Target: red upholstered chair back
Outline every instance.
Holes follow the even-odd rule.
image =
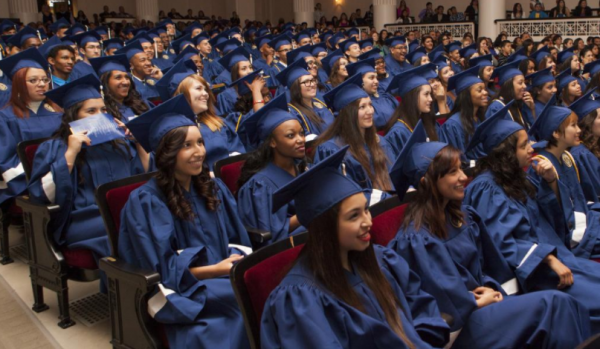
[[[31,166],[32,166],[34,160],[35,154],[40,144],[32,144],[34,145],[27,146],[25,150],[26,155],[28,164]]]
[[[444,124],[447,120],[447,118],[445,117],[440,117],[442,118],[438,118],[436,119],[438,123],[440,126]]]
[[[214,173],[215,177],[221,179],[231,192],[231,193],[235,194],[239,188],[238,187],[237,182],[241,175],[242,168],[249,153],[246,153],[217,161],[214,166]]]
[[[374,205],[370,209],[372,217],[371,237],[373,243],[385,246],[395,237],[403,222],[405,211],[414,194],[409,192],[406,196],[404,201],[400,201],[397,195]]]
[[[21,163],[22,163],[23,167],[27,180],[29,180],[32,171],[32,167],[35,155],[41,143],[42,143],[50,138],[39,138],[41,139],[27,140],[29,141],[20,142],[17,146],[17,154]]]

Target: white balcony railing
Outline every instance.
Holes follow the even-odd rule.
[[[423,23],[401,24],[387,24],[383,27],[391,34],[399,29],[403,34],[409,31],[418,31],[422,34],[428,34],[432,31],[438,31],[441,33],[447,31],[451,33],[454,38],[462,38],[465,33],[469,32],[475,35],[475,22],[448,22],[446,23]]]
[[[551,34],[561,34],[563,38],[568,38],[575,39],[579,37],[586,39],[589,36],[600,36],[600,18],[594,18],[589,17],[585,18],[565,18],[543,19],[519,20],[496,20],[498,34],[503,31],[507,32],[509,41],[525,32],[529,33],[534,41],[539,42],[545,37]]]

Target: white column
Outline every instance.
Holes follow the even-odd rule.
[[[138,21],[144,19],[147,21],[152,21],[157,24],[158,20],[158,15],[159,11],[158,0],[136,0],[136,10]]]
[[[37,0],[8,0],[9,10],[9,14],[11,18],[19,18],[21,22],[25,25],[31,22],[37,22],[38,13],[37,4]]]
[[[256,15],[255,6],[255,0],[236,0],[236,11],[240,19],[242,27],[246,19],[253,21],[253,20],[257,19]]]
[[[293,0],[294,12],[294,23],[299,24],[306,22],[309,28],[314,26],[314,0]]]
[[[396,19],[396,0],[373,0],[373,9],[374,23],[374,27],[379,31],[383,29],[385,24],[394,23]]]
[[[496,23],[494,21],[497,19],[504,19],[506,10],[505,6],[505,0],[495,0],[491,1],[487,1],[479,7],[479,12],[478,16],[479,24],[479,36],[490,37],[494,41],[497,35],[498,36]]]

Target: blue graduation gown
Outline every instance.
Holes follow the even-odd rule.
[[[542,156],[551,161],[559,176],[558,181],[562,205],[562,209],[558,209],[554,207],[542,207],[549,210],[546,214],[550,216],[564,214],[570,238],[566,239],[567,247],[572,247],[572,250],[575,255],[582,258],[600,258],[600,212],[589,209],[587,203],[579,178],[579,167],[577,162],[573,163],[573,159],[568,152],[563,153],[561,161],[545,149],[536,149],[537,154]],[[538,181],[542,180],[531,167],[528,173]],[[576,216],[584,221],[576,222]]]
[[[466,140],[464,131],[460,117],[460,112],[456,112],[439,128],[439,137],[440,141],[451,145],[465,153],[469,143],[470,137]],[[466,154],[467,158],[476,160],[486,155],[481,144],[480,144]],[[475,128],[477,128],[480,123],[474,120]]]
[[[536,98],[535,103],[535,105],[536,115],[540,115],[542,111],[545,106],[545,104],[544,103],[539,101]]]
[[[393,78],[394,77],[390,74],[387,74],[386,72],[386,77],[384,78],[380,78],[378,77],[379,84],[378,88],[378,92],[379,94],[383,94],[387,92],[386,91],[389,85]]]
[[[238,98],[237,90],[233,87],[229,87],[218,94],[217,99],[217,115],[226,115],[230,113],[235,111],[235,104]]]
[[[317,76],[320,82],[320,83],[325,84],[329,79],[329,77],[326,72],[323,68],[319,68],[317,74],[318,72]]]
[[[273,63],[268,73],[269,74],[269,78],[267,80],[267,85],[270,87],[276,87],[280,85],[279,81],[276,79],[276,75],[282,71],[288,66],[278,61]]]
[[[581,144],[570,149],[570,152],[574,159],[578,167],[580,178],[580,184],[583,190],[583,192],[587,201],[596,203],[600,202],[599,195],[600,197],[600,161],[585,145]]]
[[[540,290],[555,290],[560,278],[542,261],[548,254],[552,253],[573,272],[574,284],[562,290],[586,306],[590,312],[592,333],[600,332],[600,298],[591,296],[596,294],[600,283],[600,270],[597,263],[587,259],[575,257],[565,244],[567,236],[563,215],[546,216],[549,210],[542,208],[548,206],[558,207],[559,203],[551,188],[544,181],[537,183],[530,176],[530,179],[538,189],[535,199],[530,198],[524,203],[508,197],[501,186],[496,183],[491,172],[486,171],[475,178],[466,189],[464,203],[473,207],[481,218],[496,245],[515,274],[521,292],[530,292]],[[497,280],[503,283],[507,280]]]
[[[450,62],[451,66],[451,69],[454,71],[455,75],[462,72],[463,71],[463,67],[460,64],[453,61]]]
[[[147,78],[143,81],[138,78],[132,74],[130,74],[134,83],[136,89],[144,99],[149,99],[153,98],[160,97],[157,91],[155,85],[157,81],[152,78]]]
[[[369,96],[372,102],[375,111],[374,116],[374,122],[377,129],[384,127],[392,116],[399,103],[395,97],[388,93],[384,93],[377,96],[373,95]]]
[[[0,108],[2,108],[9,102],[11,94],[12,88],[12,81],[8,78],[9,77],[0,70]]]
[[[214,84],[213,80],[223,71],[226,69],[216,61],[210,58],[205,58],[205,57],[201,59],[204,66],[203,75],[204,79],[208,81],[209,81],[211,85]]]
[[[345,276],[365,307],[364,313],[337,298],[325,289],[305,265],[306,260],[302,255],[277,288],[272,291],[265,305],[261,325],[261,345],[263,349],[272,348],[408,348],[388,325],[383,311],[376,299],[373,291],[368,288],[358,273],[346,272]],[[441,318],[436,304],[432,297],[421,290],[419,278],[410,270],[406,262],[391,250],[377,245],[373,247],[380,266],[400,303],[398,311],[406,336],[418,348],[442,347],[448,339],[448,327]],[[429,344],[420,338],[429,338]]]
[[[391,147],[396,157],[398,156],[406,143],[412,134],[413,131],[404,121],[398,120],[386,134],[384,137]]]
[[[413,223],[405,229],[401,229],[388,246],[402,256],[422,280],[422,289],[436,298],[440,310],[454,317],[453,332],[462,329],[454,343],[454,348],[519,348],[524,347],[565,348],[577,346],[590,335],[588,310],[572,297],[559,291],[544,291],[516,296],[505,296],[511,287],[501,284],[494,278],[507,279],[514,279],[514,275],[501,253],[495,245],[485,226],[473,208],[463,206],[463,212],[466,222],[458,229],[448,222],[448,238],[442,239],[435,236],[425,227],[416,230]],[[503,301],[479,308],[471,291],[481,286],[487,286],[505,294]]]
[[[225,122],[221,129],[213,132],[206,124],[200,123],[199,125],[202,136],[204,139],[206,151],[206,157],[205,161],[208,165],[211,171],[213,170],[214,164],[218,161],[226,158],[237,153],[241,154],[246,152],[246,151],[238,136],[228,123]]]
[[[405,60],[405,61],[401,63],[394,59],[392,55],[388,55],[384,57],[384,59],[386,64],[386,68],[389,74],[393,76],[397,75],[402,72],[409,69],[414,68],[414,67]]]
[[[145,172],[134,147],[128,144],[120,146],[122,153],[115,150],[110,142],[91,147],[84,148],[85,154],[85,161],[79,170],[75,165],[70,173],[64,156],[68,146],[62,139],[51,139],[41,144],[37,151],[34,159],[32,173],[28,189],[31,196],[39,201],[49,204],[58,204],[61,208],[60,213],[52,221],[53,240],[60,246],[65,246],[71,249],[91,249],[97,259],[111,254],[107,233],[95,199],[95,192],[97,187],[103,184]]]
[[[531,109],[524,104],[520,110],[520,115],[512,115],[511,111],[509,114],[513,121],[518,122],[517,120],[522,119],[524,122],[526,131],[530,128],[533,123],[535,119]],[[505,106],[505,103],[501,101],[496,99],[489,105],[485,113],[485,118],[487,119]]]
[[[232,83],[231,77],[231,73],[229,71],[225,70],[224,70],[218,74],[213,80],[213,84],[224,84],[228,85]]]
[[[306,135],[320,135],[334,122],[335,118],[332,112],[328,109],[326,104],[321,100],[315,98],[313,101],[313,110],[317,116],[324,120],[322,124],[318,125],[314,123],[305,115],[298,109],[291,104],[288,104],[290,114],[296,117],[302,126],[304,130]]]
[[[129,107],[123,104],[118,104],[118,108],[125,121],[129,120],[135,117],[139,116],[140,115],[136,115],[134,111]],[[144,100],[144,103],[151,109],[155,107],[155,105],[147,100]]]
[[[263,72],[268,73],[271,67],[271,65],[267,64],[266,60],[262,58],[258,58],[260,59],[255,59],[252,64],[256,70],[263,70]]]
[[[225,122],[229,123],[229,126],[237,135],[247,152],[255,150],[251,143],[248,139],[247,135],[245,131],[244,123],[247,118],[254,114],[254,110],[252,108],[248,113],[244,114],[239,112],[232,112],[228,114],[225,118]]]
[[[158,186],[155,179],[151,179],[148,183],[133,191],[121,215],[122,222],[119,237],[119,255],[128,263],[140,268],[157,271],[161,277],[161,282],[148,303],[148,311],[155,320],[164,324],[170,348],[248,348],[249,346],[242,319],[228,275],[211,279],[197,280],[188,268],[216,264],[238,251],[228,245],[232,243],[250,247],[249,237],[237,216],[235,200],[222,181],[215,179],[217,197],[220,202],[215,212],[208,210],[204,199],[195,192],[193,184],[189,192],[184,192],[185,197],[190,203],[195,217],[190,220],[181,220],[172,214],[166,204],[166,198]]]
[[[70,81],[80,78],[89,74],[91,74],[98,78],[98,77],[95,71],[90,64],[85,62],[86,61],[79,61],[74,65],[71,73],[69,76]]]
[[[19,118],[14,114],[14,108],[10,106],[0,110],[0,204],[23,193],[27,189],[27,184],[24,172],[23,167],[17,155],[17,146],[20,142],[42,138],[49,137],[60,127],[62,113],[55,112],[50,105],[46,103],[42,103],[36,113],[28,109],[29,117]]]
[[[152,64],[159,68],[159,69],[163,70],[171,67],[175,65],[173,63],[170,59],[160,58],[161,57],[152,59]]]

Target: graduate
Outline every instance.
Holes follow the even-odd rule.
[[[249,67],[245,69],[253,68],[252,63],[251,65],[252,59],[250,53],[245,49],[242,44],[238,39],[233,38],[216,45],[216,47],[221,53],[223,58],[219,59],[219,64],[226,68],[213,79],[213,84],[229,84],[233,81],[232,78],[232,74],[230,69],[228,69],[228,62],[223,61],[224,57],[225,57],[231,52],[240,47],[244,48],[245,56],[246,54]],[[244,67],[239,67],[238,71],[244,69]]]
[[[193,44],[198,51],[201,59],[204,66],[203,77],[209,82],[213,85],[213,79],[221,73],[225,69],[217,61],[212,59],[210,56],[213,51],[212,47],[210,43],[210,37],[208,33],[204,32],[193,38]]]
[[[84,32],[71,37],[79,49],[78,53],[83,57],[83,60],[76,63],[69,77],[71,81],[75,80],[89,74],[96,75],[96,73],[90,63],[90,59],[100,57],[101,55],[101,43],[100,45],[101,38],[99,34],[94,31],[87,31],[89,32]]]
[[[489,95],[485,84],[479,77],[480,66],[474,66],[450,78],[449,86],[457,95],[456,103],[452,111],[452,115],[441,127],[439,131],[439,137],[441,141],[449,144],[466,154],[467,159],[472,160],[476,160],[485,154],[481,147],[476,147],[472,152],[465,152],[469,142],[479,124],[485,120],[486,109],[489,103]]]
[[[294,64],[298,60],[303,59],[306,63],[307,69],[316,81],[316,94],[315,98],[322,104],[324,104],[324,95],[328,90],[324,83],[321,82],[319,76],[320,63],[317,58],[312,54],[314,45],[307,45],[288,52],[287,59],[290,65]],[[277,88],[276,95],[286,91],[289,102],[291,99],[290,91],[288,85],[281,85]]]
[[[338,86],[345,81],[349,77],[348,72],[346,68],[349,62],[343,55],[340,49],[332,52],[326,57],[322,61],[323,67],[327,73],[328,79],[325,84],[328,90],[330,90]]]
[[[0,69],[11,78],[12,82],[10,97],[6,106],[0,110],[0,172],[2,176],[0,180],[0,205],[25,192],[27,185],[23,167],[17,155],[17,146],[20,142],[47,137],[51,136],[61,124],[61,117],[60,108],[46,97],[45,93],[50,89],[50,79],[48,75],[48,63],[36,48],[32,48],[0,60]]]
[[[169,70],[157,84],[162,100],[165,100],[172,96],[183,94],[194,112],[197,116],[197,122],[205,142],[206,157],[205,162],[211,172],[214,165],[218,160],[224,159],[230,156],[247,152],[231,125],[218,115],[215,110],[215,98],[207,82],[197,73],[195,65],[191,60],[178,62],[174,67]]]
[[[388,90],[401,97],[402,101],[399,106],[395,110],[392,116],[382,130],[385,138],[392,148],[396,157],[400,152],[406,142],[412,133],[419,120],[423,120],[427,132],[431,140],[437,140],[439,126],[436,121],[432,112],[433,99],[432,96],[432,88],[428,80],[435,77],[435,66],[431,64],[411,69],[397,75],[393,78],[392,83],[388,86]]]
[[[316,58],[318,62],[317,66],[318,68],[318,77],[319,81],[324,87],[329,78],[327,73],[323,67],[323,59],[327,57],[328,55],[327,47],[325,43],[318,44],[312,45],[312,49],[311,52],[312,56]],[[358,59],[362,59],[360,55]]]
[[[409,185],[417,189],[416,197],[406,209],[403,224],[395,238],[388,246],[402,256],[421,279],[423,290],[435,297],[440,310],[452,316],[454,320],[451,336],[454,348],[520,348],[525,347],[548,348],[573,348],[590,336],[588,310],[573,297],[558,291],[543,291],[511,297],[510,281],[501,285],[496,278],[514,280],[513,272],[493,241],[477,212],[471,207],[462,205],[467,178],[461,169],[461,152],[447,143],[429,141],[420,121],[392,169],[391,176],[401,199]],[[506,113],[507,107],[499,112]]]
[[[486,156],[477,161],[475,178],[466,189],[463,203],[473,207],[487,228],[488,233],[514,273],[517,282],[513,284],[522,294],[542,290],[561,290],[572,296],[589,309],[592,334],[600,332],[600,298],[592,296],[600,283],[600,270],[595,262],[575,256],[566,245],[568,231],[563,215],[554,213],[549,216],[547,207],[560,207],[555,193],[558,189],[556,173],[550,160],[538,159],[533,163],[533,149],[528,136],[522,126],[512,121],[505,115],[497,113],[479,126],[475,133],[467,151],[482,143]],[[522,169],[532,165],[541,178],[539,182],[530,176]],[[504,284],[508,279],[496,278],[498,282]]]
[[[256,38],[255,41],[258,50],[260,54],[260,58],[253,61],[253,64],[256,69],[261,69],[268,72],[271,68],[274,61],[274,51],[268,44],[273,38],[273,36],[269,34]]]
[[[131,121],[126,126],[148,152],[154,151],[158,174],[131,194],[121,214],[122,223],[119,234],[119,255],[126,262],[136,267],[160,273],[161,281],[148,303],[148,313],[155,320],[164,325],[169,346],[173,348],[189,347],[206,348],[249,348],[242,317],[235,299],[229,278],[229,272],[234,262],[242,258],[244,251],[251,251],[249,237],[238,217],[235,200],[222,181],[210,177],[208,167],[204,160],[206,154],[203,138],[196,124],[196,115],[183,96],[177,96]]]
[[[409,52],[406,56],[407,61],[411,63],[412,67],[417,67],[426,64],[430,63],[430,60],[426,50],[423,46]]]
[[[293,201],[284,205],[272,214],[272,199],[275,191],[287,184],[306,169],[305,133],[303,127],[296,117],[289,113],[285,96],[280,95],[246,120],[243,124],[255,152],[244,163],[238,184],[239,189],[237,193],[238,211],[240,218],[246,227],[272,232],[272,239],[268,242],[275,242],[289,237],[292,233],[303,230],[295,213],[295,207]]]
[[[331,347],[352,349],[357,348],[422,348],[443,347],[448,340],[448,327],[442,319],[433,298],[421,290],[420,280],[409,268],[407,263],[395,253],[387,248],[370,243],[371,216],[368,210],[368,201],[361,187],[340,172],[339,167],[345,157],[346,146],[278,190],[273,197],[273,212],[294,200],[299,223],[308,228],[309,234],[307,242],[297,259],[283,280],[271,293],[265,305],[261,323],[261,347],[266,348],[318,348]]]
[[[219,60],[219,63],[226,68],[226,72],[230,72],[230,80],[235,81],[253,72],[254,68],[250,62],[249,53],[242,47],[238,47]],[[234,88],[229,87],[217,96],[217,103],[220,115],[226,115],[233,111],[234,111],[234,106],[239,96]]]
[[[316,164],[346,145],[351,147],[345,158],[344,165],[346,175],[366,190],[370,191],[370,204],[374,204],[388,197],[387,192],[394,190],[387,171],[395,155],[391,146],[385,139],[377,134],[373,119],[374,111],[369,95],[362,89],[362,76],[358,73],[325,95],[327,103],[334,111],[338,113],[334,122],[317,140],[314,160]]]
[[[118,38],[111,38],[113,39],[104,40],[103,43],[103,51],[105,56],[110,56],[114,55],[116,51],[122,48],[123,48],[124,44],[122,40]]]
[[[581,87],[582,91],[585,91],[588,83],[586,78],[582,77],[583,66],[578,56],[574,54],[574,47],[571,48],[562,51],[558,53],[558,73],[562,72],[570,68],[572,73],[578,81]]]
[[[560,106],[567,107],[583,95],[583,91],[581,87],[577,78],[572,75],[570,67],[556,76],[557,84],[557,94],[561,101]]]
[[[375,58],[370,58],[351,64],[346,67],[350,76],[360,73],[363,79],[363,88],[369,96],[371,100],[375,111],[374,118],[375,128],[380,129],[384,127],[392,116],[399,103],[397,99],[389,93],[379,93],[379,82],[377,76],[377,72],[375,68]]]
[[[34,158],[28,190],[32,198],[47,204],[55,204],[61,207],[60,213],[52,219],[52,238],[57,245],[71,249],[90,249],[96,261],[103,257],[111,255],[110,245],[103,221],[95,199],[96,188],[103,184],[130,176],[147,172],[151,167],[149,154],[137,143],[133,144],[124,136],[102,144],[93,144],[86,131],[73,133],[69,123],[102,113],[107,114],[106,106],[99,91],[101,82],[93,75],[88,75],[49,92],[46,95],[63,109],[62,124],[52,138],[39,146]],[[124,128],[124,123],[117,123]]]
[[[600,112],[600,108],[599,101],[592,98],[593,94],[597,91],[594,89],[589,91],[569,107],[572,110],[578,115],[581,132],[579,137],[581,145],[571,148],[571,154],[575,157],[577,162],[583,161],[582,166],[586,167],[594,161],[586,159],[589,154],[580,147],[584,146],[591,152],[593,156],[600,160],[600,126],[600,119],[598,116]],[[590,189],[584,189],[585,195],[595,195],[596,190],[587,191]],[[600,186],[600,180],[590,178],[594,186]],[[597,202],[589,196],[588,201],[592,201]],[[581,156],[585,153],[587,156]]]
[[[277,76],[280,86],[284,86],[289,89],[290,99],[289,105],[290,113],[300,121],[304,129],[308,141],[315,139],[318,135],[323,134],[334,121],[334,116],[323,100],[317,98],[317,90],[318,80],[310,71],[305,59],[299,59],[292,63]]]
[[[460,51],[462,44],[460,41],[454,41],[444,46],[450,62],[450,66],[456,75],[464,70],[461,62]]]
[[[385,56],[385,60],[386,66],[390,74],[394,76],[402,72],[402,71],[410,69],[411,65],[407,62],[406,58],[407,52],[407,43],[405,37],[401,36],[395,36],[385,40],[385,44],[390,48],[390,54]]]
[[[497,92],[495,86],[495,82],[492,78],[493,72],[494,72],[493,57],[491,54],[470,58],[469,65],[471,68],[476,66],[480,68],[479,71],[479,78],[485,83],[489,98],[491,99]]]
[[[268,82],[268,87],[277,87],[279,83],[275,76],[288,66],[287,58],[287,53],[291,51],[293,47],[291,43],[291,39],[287,33],[282,33],[271,40],[267,43],[274,51],[274,56],[275,60],[272,64],[272,67],[268,74],[271,77]]]
[[[530,88],[532,96],[535,102],[535,107],[536,115],[539,115],[545,106],[556,93],[558,90],[556,80],[552,73],[550,67],[527,76],[526,79]]]
[[[596,60],[592,62],[585,65],[583,71],[584,74],[589,74],[590,78],[587,86],[585,92],[587,92],[600,86],[600,60]],[[600,93],[596,90],[593,95],[595,99],[596,98],[600,97]]]
[[[51,79],[51,88],[59,87],[70,81],[70,77],[76,61],[76,51],[71,47],[72,43],[69,39],[61,40],[56,36],[54,36],[39,48],[40,53],[44,56],[50,65]]]
[[[149,43],[153,45],[154,56],[152,59],[152,64],[162,70],[164,70],[173,66],[173,57],[169,56],[165,51],[160,34],[162,32],[166,32],[164,26],[160,27],[156,27],[147,32],[146,35],[152,41]]]
[[[455,101],[457,97],[455,91],[449,89],[449,79],[456,74],[448,63],[448,59],[442,55],[440,55],[435,59],[431,61],[437,68],[437,77],[441,84],[446,95],[445,102],[446,106],[440,106],[440,102],[434,104],[433,109],[435,114],[439,113],[442,114],[449,113],[453,109]]]
[[[126,55],[130,65],[130,74],[136,89],[144,99],[152,99],[160,97],[155,86],[157,81],[153,78],[154,68],[151,61],[145,53],[139,40],[134,41],[129,43],[124,47],[116,51],[115,54],[124,54]],[[162,77],[162,73],[157,74]]]

